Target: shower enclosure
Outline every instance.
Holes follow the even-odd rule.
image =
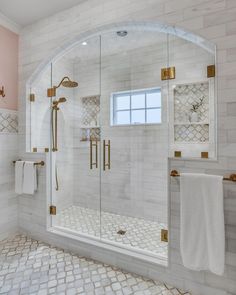
[[[95,241],[154,259],[166,266],[168,255],[168,158],[181,148],[182,153],[192,150],[192,158],[206,151],[212,159],[215,155],[214,144],[215,140],[214,127],[214,78],[206,75],[207,66],[215,64],[214,49],[206,44],[197,44],[160,30],[127,25],[84,37],[52,61],[29,87],[30,98],[29,109],[30,116],[29,147],[30,151],[47,152],[49,168],[48,187],[52,229],[63,232],[79,239],[83,237],[91,241]],[[193,120],[191,106],[201,103],[198,119]],[[60,83],[65,76],[68,83]],[[186,109],[186,99],[190,107]]]

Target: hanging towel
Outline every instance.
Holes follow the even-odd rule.
[[[23,185],[23,193],[33,195],[34,193],[37,189],[37,170],[35,164],[34,166],[34,162],[26,161],[25,160],[24,168]]]
[[[26,162],[22,161],[16,161],[15,166],[15,193],[20,194],[22,194],[23,190],[23,173],[24,163]]]
[[[222,275],[224,272],[225,258],[225,238],[224,219],[223,196],[223,178],[220,176],[201,174],[184,173],[180,175],[180,230],[180,246],[181,254],[184,266],[190,269],[199,271],[202,270],[208,270],[218,275]]]

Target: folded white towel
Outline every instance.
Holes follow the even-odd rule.
[[[22,194],[23,190],[23,175],[24,161],[16,161],[15,166],[15,192],[18,194]]]
[[[33,195],[34,193],[37,189],[37,170],[35,164],[34,166],[34,162],[26,161],[25,160],[24,169],[23,186],[23,193]]]
[[[180,175],[181,223],[180,228],[181,232],[180,239],[180,246],[181,254],[184,266],[190,269],[199,271],[202,270],[208,270],[216,274],[221,275],[224,273],[225,257],[225,238],[224,219],[223,196],[223,180],[221,176],[201,174],[184,173]]]

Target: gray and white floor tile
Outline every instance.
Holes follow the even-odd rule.
[[[102,211],[100,216],[99,210],[95,210],[78,206],[72,206],[59,212],[56,217],[56,225],[65,228],[85,234],[102,238],[106,240],[123,244],[127,246],[131,246],[141,250],[145,250],[152,253],[157,254],[166,260],[167,258],[168,243],[161,241],[161,229],[166,229],[168,225],[144,219],[120,215]],[[120,230],[123,234],[119,234]]]
[[[191,294],[165,284],[122,271],[117,268],[75,255],[22,235],[19,235],[11,239],[5,240],[0,242],[0,294],[6,294],[10,295],[21,294],[43,295],[52,294],[63,294],[72,295],[76,294],[85,295],[127,295],[131,294],[138,295],[178,295],[182,294],[189,295]]]

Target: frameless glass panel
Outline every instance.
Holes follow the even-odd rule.
[[[58,105],[57,116],[57,148],[52,154],[52,186],[53,202],[57,209],[57,215],[53,218],[54,226],[61,228],[65,231],[77,234],[100,238],[100,159],[99,155],[100,147],[100,37],[99,36],[86,40],[86,45],[80,44],[60,59],[53,64],[53,81],[52,85],[58,86],[62,80],[66,82],[56,89],[56,96],[52,98],[55,104],[61,101]],[[70,80],[79,83],[76,88],[76,83],[68,83],[68,78],[64,78],[68,76]],[[56,125],[53,126],[55,131]],[[65,99],[59,100],[64,97]]]
[[[116,110],[125,110],[130,109],[130,96],[116,96],[115,98],[114,96],[115,102],[115,106]]]
[[[50,113],[51,115],[50,108],[50,104],[51,102],[49,97],[47,97],[47,88],[51,88],[51,64],[45,70],[40,78],[31,85],[30,89],[28,89],[28,94],[27,101],[29,105],[30,113],[30,131],[29,129],[30,137],[30,143],[28,146],[28,151],[45,152],[45,148],[49,149],[50,145]]]
[[[131,107],[132,109],[136,109],[145,108],[145,94],[139,94],[135,95],[132,95],[131,98]]]
[[[116,114],[116,124],[119,125],[126,124],[130,124],[130,111],[118,111]]]
[[[161,109],[148,109],[147,112],[147,123],[161,123]]]
[[[146,102],[147,108],[157,107],[161,107],[161,91],[158,91],[147,93],[146,98]]]
[[[134,110],[131,112],[132,124],[141,124],[145,123],[145,110]]]

